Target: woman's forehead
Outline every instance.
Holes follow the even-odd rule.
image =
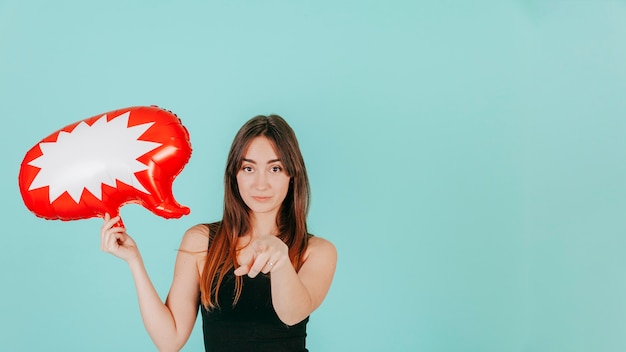
[[[266,137],[262,136],[258,136],[251,140],[246,149],[244,153],[243,158],[244,159],[256,162],[261,162],[274,161],[279,159],[279,157],[274,143]]]

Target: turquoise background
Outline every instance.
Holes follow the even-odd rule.
[[[125,223],[139,244],[157,290],[164,298],[170,286],[177,246],[185,229],[197,223],[216,220],[221,216],[223,170],[228,147],[241,124],[256,114],[278,113],[285,117],[296,131],[309,169],[313,194],[309,230],[334,242],[340,255],[334,283],[323,306],[311,316],[308,344],[312,351],[626,351],[626,139],[626,1],[610,1],[321,1],[44,1],[0,0],[0,117],[3,125],[1,189],[2,249],[0,256],[0,351],[148,351],[154,349],[141,322],[131,277],[123,261],[99,251],[99,219],[66,222],[37,219],[22,203],[16,183],[22,157],[37,141],[69,123],[117,108],[155,104],[176,112],[190,131],[194,151],[191,160],[174,183],[174,195],[193,212],[180,220],[165,220],[134,204],[121,208]],[[183,351],[203,350],[199,323]]]

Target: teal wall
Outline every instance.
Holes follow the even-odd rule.
[[[626,2],[533,0],[485,1],[196,1],[114,0],[98,2],[0,0],[0,115],[2,130],[0,297],[0,351],[146,351],[154,349],[141,323],[130,273],[121,261],[99,251],[99,219],[64,222],[38,219],[23,206],[16,183],[19,166],[26,151],[44,137],[69,123],[120,107],[156,104],[176,112],[190,131],[194,150],[192,159],[174,183],[174,194],[193,213],[179,220],[165,220],[134,204],[121,209],[126,225],[139,244],[156,288],[164,298],[169,288],[177,246],[186,227],[219,218],[222,199],[222,175],[228,147],[239,125],[256,114],[280,113],[292,124],[300,140],[312,183],[311,231],[334,242],[341,254],[335,280],[325,304],[312,315],[308,340],[311,351],[529,351],[626,351]],[[197,327],[183,351],[201,351],[201,332]]]

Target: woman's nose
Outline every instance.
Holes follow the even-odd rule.
[[[269,186],[267,173],[265,172],[257,172],[255,176],[255,188],[262,190],[267,189]]]

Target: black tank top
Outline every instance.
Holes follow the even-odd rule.
[[[236,305],[232,305],[234,299],[235,285],[234,269],[231,269],[225,276],[219,289],[218,296],[219,307],[207,310],[201,304],[205,350],[213,352],[263,351],[282,352],[307,352],[305,342],[308,317],[301,322],[293,326],[286,325],[279,319],[273,307],[271,297],[271,282],[269,276],[261,273],[253,279],[244,274],[242,292]],[[215,232],[213,223],[210,227],[211,238]]]

